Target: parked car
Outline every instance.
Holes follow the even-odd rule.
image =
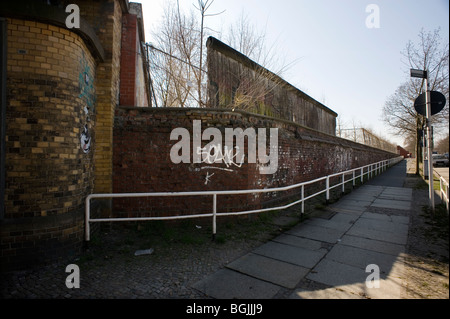
[[[433,154],[433,166],[441,166],[448,167],[449,165],[449,159],[443,155],[437,154]]]

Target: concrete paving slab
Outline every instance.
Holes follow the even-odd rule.
[[[256,278],[276,284],[291,289],[295,288],[299,282],[309,271],[309,269],[299,266],[277,260],[263,256],[250,253],[242,257],[227,265],[227,268],[229,268]]]
[[[353,224],[359,217],[351,214],[341,213],[342,214],[337,214],[330,219],[330,221],[336,222],[343,223]]]
[[[380,195],[377,193],[363,192],[355,193],[357,192],[353,192],[348,195],[345,196],[347,196],[353,200],[358,201],[367,201],[371,202],[372,201],[377,197]]]
[[[341,263],[360,268],[365,271],[366,267],[371,264],[374,264],[378,266],[380,271],[380,278],[386,278],[389,274],[398,257],[390,254],[384,254],[379,252],[338,244],[333,247],[330,252],[326,255],[326,259],[332,260]]]
[[[341,222],[336,219],[332,220],[328,220],[318,219],[313,218],[305,221],[305,224],[323,227],[339,230],[344,231],[344,232],[349,229],[352,225],[350,222],[344,222],[346,221]]]
[[[399,194],[410,195],[412,196],[413,191],[411,188],[395,187],[387,187],[383,190],[382,194]]]
[[[357,189],[353,191],[350,195],[353,196],[362,196],[360,195],[367,196],[374,196],[376,197],[380,195],[385,188],[386,187],[381,186],[377,186],[369,185],[365,184],[364,187],[357,188]]]
[[[322,241],[330,243],[336,243],[339,238],[345,233],[345,231],[339,230],[323,227],[303,223],[296,226],[286,232],[288,234],[311,239],[316,240]]]
[[[382,231],[380,230],[370,229],[366,227],[358,227],[354,226],[345,234],[364,238],[373,239],[380,241],[398,244],[405,245],[407,240],[407,235],[390,232]]]
[[[365,187],[360,187],[355,190],[355,194],[357,191],[357,193],[361,192],[362,193],[371,193],[378,194],[382,192],[385,188],[384,186],[371,185],[366,183],[363,186]]]
[[[341,239],[340,244],[374,251],[392,255],[395,256],[405,252],[405,247],[406,246],[392,243],[359,237],[345,234]]]
[[[307,249],[312,250],[319,250],[323,247],[322,242],[318,241],[287,234],[282,234],[273,239],[272,241],[280,243]]]
[[[352,266],[334,261],[324,257],[320,262],[305,278],[328,285],[341,288],[345,286],[347,291],[358,295],[364,291],[365,281],[369,273],[366,273],[365,270],[358,267]]]
[[[406,201],[410,201],[412,200],[412,196],[411,195],[399,194],[385,194],[383,193],[377,198],[382,199],[393,200]]]
[[[387,215],[388,214],[378,213],[368,212],[364,212],[360,217],[362,218],[379,220],[390,221],[394,223],[401,224],[409,225],[409,217],[407,216]]]
[[[410,210],[411,206],[411,202],[409,201],[403,201],[392,199],[377,199],[372,203],[371,207],[388,208],[393,209],[406,210]]]
[[[311,268],[324,256],[327,251],[326,249],[312,250],[302,248],[275,242],[269,242],[255,249],[253,252],[254,253],[268,257],[300,266],[307,268]]]
[[[354,227],[360,227],[370,229],[379,230],[387,232],[391,232],[401,234],[407,236],[408,232],[408,225],[406,224],[395,223],[391,221],[380,220],[363,218],[361,216],[361,218],[356,221],[358,222],[355,222]]]
[[[404,216],[390,215],[392,222],[399,224],[404,224],[409,226],[410,218],[408,216]]]
[[[342,201],[342,200],[337,203],[333,205],[333,207],[354,210],[363,212],[372,202],[366,201],[361,201],[345,200]]]
[[[354,208],[356,207],[350,208],[345,208],[333,206],[331,206],[327,209],[329,210],[337,213],[346,214],[352,215],[357,217],[363,213],[363,211],[359,208]]]
[[[397,259],[397,261],[393,266],[387,278],[381,278],[379,282],[379,288],[366,288],[366,294],[369,298],[376,299],[400,299],[403,288],[404,287],[402,283],[405,275],[405,263],[404,258],[407,257],[403,254],[400,254]]]
[[[281,289],[281,287],[237,272],[226,268],[220,270],[213,274],[206,277],[193,285],[194,288],[213,298],[220,299],[269,299],[274,297],[277,292]]]
[[[386,187],[383,191],[379,196],[401,196],[408,197],[412,199],[412,189],[410,188],[402,188],[390,187]]]
[[[378,282],[380,287],[369,288],[366,284],[366,280],[371,273],[364,270],[358,267],[351,266],[330,260],[325,258],[307,276],[307,278],[324,284],[333,286],[333,288],[329,288],[322,292],[320,291],[316,293],[304,291],[296,291],[290,296],[294,298],[296,293],[298,297],[313,298],[317,296],[322,296],[325,298],[356,298],[360,297],[376,299],[397,299],[401,297],[401,290],[402,288],[400,276],[389,276],[385,278],[380,278]],[[402,266],[395,262],[394,267]],[[396,268],[393,272],[400,273]],[[334,289],[339,290],[337,294]]]

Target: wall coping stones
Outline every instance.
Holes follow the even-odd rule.
[[[30,0],[16,0],[12,1],[0,1],[0,16],[28,20],[39,21],[57,26],[62,28],[66,28],[65,22],[68,14],[62,9],[58,7],[44,4],[43,2]],[[80,17],[80,28],[67,29],[77,34],[83,39],[88,47],[95,57],[102,61],[105,59],[105,52],[94,30],[87,21]]]
[[[255,119],[259,121],[265,122],[265,125],[275,127],[282,128],[292,132],[296,138],[330,144],[345,146],[358,149],[372,150],[376,152],[395,154],[390,152],[375,148],[323,132],[302,125],[292,121],[253,113],[237,109],[232,110],[225,108],[182,108],[172,107],[150,108],[131,106],[119,106],[116,110],[116,119],[119,111],[134,112],[151,114],[155,115],[162,114],[169,114],[173,115],[183,113],[189,116],[195,115],[202,116],[202,114],[209,116],[216,114],[241,117],[246,118],[248,122],[252,123],[251,118]]]

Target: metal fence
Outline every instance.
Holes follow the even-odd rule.
[[[260,189],[241,190],[205,191],[183,192],[163,192],[141,193],[122,193],[92,194],[88,195],[85,202],[85,240],[90,241],[90,223],[101,222],[138,221],[165,220],[170,220],[194,218],[212,217],[212,224],[213,238],[216,233],[216,217],[260,213],[270,211],[286,209],[297,204],[301,204],[301,214],[304,214],[304,205],[305,201],[323,193],[326,193],[326,200],[330,200],[330,191],[340,186],[344,193],[346,183],[352,182],[354,187],[358,178],[363,184],[365,174],[369,180],[371,177],[384,171],[389,167],[401,161],[404,157],[397,157],[392,159],[381,161],[357,168],[333,174],[312,180],[284,187]],[[207,213],[176,216],[140,217],[106,218],[91,218],[90,210],[91,200],[97,198],[149,197],[177,197],[180,196],[212,196],[212,211]],[[300,199],[294,201],[285,205],[268,208],[264,208],[252,210],[232,212],[217,212],[217,197],[227,195],[250,194],[288,191],[296,188],[300,188]],[[325,180],[325,188],[305,197],[305,186]],[[340,177],[339,182],[331,186],[330,181],[334,177]]]
[[[374,134],[368,130],[363,128],[359,128],[345,129],[338,128],[336,134],[338,136],[342,138],[346,139],[362,144],[394,153],[397,153],[397,147],[393,144],[382,138]]]
[[[448,213],[449,211],[449,183],[441,176],[439,176],[440,182],[440,194],[441,200],[445,203],[447,211]]]

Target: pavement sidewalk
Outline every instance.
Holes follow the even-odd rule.
[[[402,187],[407,174],[407,162],[402,161],[328,207],[323,217],[310,218],[277,237],[227,265],[223,268],[195,283],[194,288],[213,298],[228,299],[317,298],[324,299],[375,298],[396,299],[401,297],[403,268],[412,198],[412,189]]]

